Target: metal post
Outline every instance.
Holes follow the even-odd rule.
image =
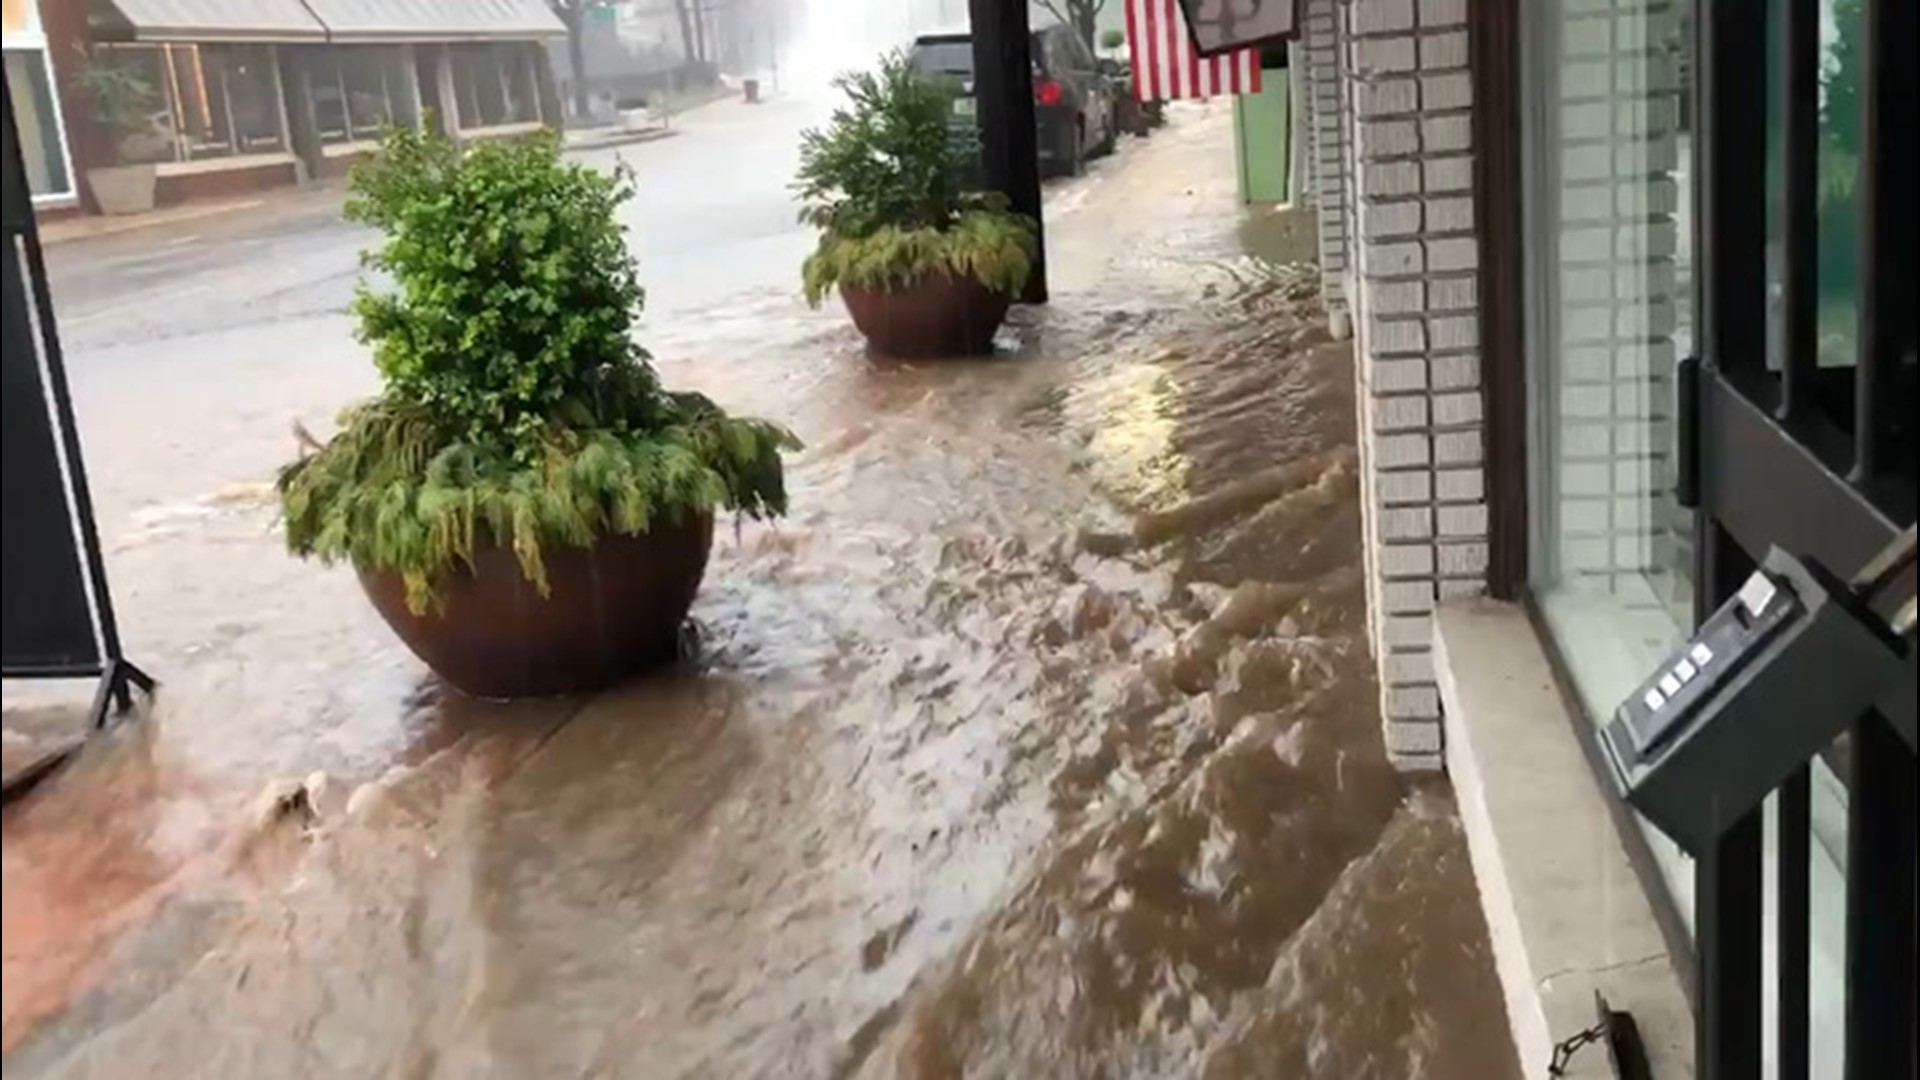
[[[1847,880],[1846,1073],[1848,1080],[1892,1080],[1913,1075],[1917,1041],[1914,1022],[1916,961],[1916,789],[1914,756],[1889,721],[1871,714],[1852,729]]]
[[[983,173],[988,190],[1004,193],[1014,211],[1029,217],[1038,225],[1033,272],[1020,299],[1027,303],[1046,303],[1048,292],[1033,87],[1029,15],[1025,0],[969,0]]]
[[[1759,1080],[1761,1068],[1762,817],[1757,809],[1739,820],[1699,858],[1696,868],[1696,944],[1702,969],[1700,975],[1701,1006],[1696,1021],[1696,1075],[1704,1080]]]
[[[1810,962],[1812,925],[1810,912],[1811,818],[1811,769],[1802,764],[1775,794],[1776,822],[1775,990],[1777,997],[1775,1041],[1776,1077],[1780,1080],[1807,1080],[1810,1074],[1810,1039],[1811,1005]]]
[[[1816,209],[1818,179],[1820,63],[1820,13],[1818,0],[1787,0],[1780,35],[1781,85],[1778,96],[1783,116],[1784,166],[1782,188],[1784,317],[1781,350],[1781,395],[1775,415],[1787,420],[1806,410],[1817,374],[1817,318],[1818,233]]]

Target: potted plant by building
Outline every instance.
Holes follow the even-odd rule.
[[[92,106],[94,118],[108,136],[115,164],[87,168],[86,173],[89,188],[101,212],[114,215],[146,212],[154,209],[157,180],[157,167],[136,151],[136,144],[152,134],[160,101],[155,86],[131,63],[97,47],[90,51],[82,48],[79,69],[83,86]]]
[[[876,352],[910,358],[984,354],[1030,271],[1034,234],[1032,221],[1008,211],[1002,197],[963,192],[961,177],[969,148],[955,139],[953,89],[916,71],[901,54],[893,54],[872,71],[841,75],[834,84],[849,99],[824,128],[804,133],[797,183],[802,220],[822,231],[818,246],[802,268],[806,295],[813,305],[837,288],[853,320]]]
[[[592,690],[676,654],[682,624],[704,573],[717,510],[767,517],[785,512],[781,453],[799,445],[787,431],[764,421],[730,417],[701,395],[665,392],[632,334],[644,297],[615,212],[634,192],[630,174],[605,175],[562,160],[555,135],[480,142],[463,153],[438,135],[397,129],[389,133],[379,156],[353,173],[347,215],[385,234],[366,261],[389,277],[389,287],[361,285],[354,302],[360,340],[372,346],[383,390],[340,416],[338,432],[281,471],[278,484],[288,546],[298,555],[352,563],[375,607],[416,654],[453,686],[480,697],[519,697]]]

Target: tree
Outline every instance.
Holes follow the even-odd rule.
[[[688,64],[697,63],[701,58],[701,43],[694,11],[690,6],[689,0],[674,0],[674,8],[681,32],[684,56]]]
[[[1107,0],[1038,0],[1057,19],[1075,30],[1090,52],[1096,49],[1097,16],[1105,8]]]
[[[1864,19],[1862,0],[1835,0],[1831,10],[1836,32],[1822,74],[1824,92],[1822,124],[1828,139],[1856,159],[1861,147],[1862,79],[1864,69],[1863,40]]]
[[[568,58],[572,76],[574,115],[584,119],[590,108],[584,51],[584,25],[590,10],[613,8],[622,0],[549,0],[552,9],[567,30]]]

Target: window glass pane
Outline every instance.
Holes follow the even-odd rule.
[[[346,92],[341,70],[336,57],[329,56],[315,61],[308,73],[308,84],[317,133],[323,143],[336,144],[351,141],[352,135],[348,116]]]
[[[516,46],[502,46],[500,50],[507,93],[506,104],[506,123],[528,123],[538,120],[539,115],[531,50]]]
[[[282,149],[280,104],[272,50],[269,46],[210,46],[207,52],[218,56],[221,62],[232,127],[237,135],[237,153],[273,152]]]
[[[33,196],[64,195],[72,192],[54,99],[48,75],[46,54],[38,50],[8,50],[5,54],[5,75],[10,98],[14,105],[21,154],[29,190]]]
[[[228,155],[233,152],[224,96],[222,59],[218,51],[193,45],[166,46],[170,70],[174,106],[189,155],[196,158]]]
[[[355,47],[341,50],[341,65],[353,137],[357,139],[377,139],[382,128],[393,119],[394,113],[389,90],[390,82],[387,50],[375,47]]]
[[[1691,137],[1682,105],[1691,59],[1690,34],[1679,5],[1666,0],[1611,0],[1605,3],[1554,1],[1525,7],[1536,15],[1528,34],[1528,155],[1536,170],[1529,191],[1530,354],[1535,367],[1536,593],[1558,650],[1591,717],[1605,718],[1692,626],[1691,517],[1676,500],[1676,364],[1691,348]],[[1692,872],[1676,849],[1657,836],[1649,836],[1684,911]]]
[[[511,56],[489,45],[454,46],[453,61],[461,114],[460,126],[467,129],[499,125],[508,122],[508,107],[505,74],[502,65]]]
[[[930,74],[969,77],[973,74],[972,46],[970,40],[938,40],[917,42],[911,53],[911,61],[917,69]],[[1037,39],[1034,48],[1038,49]]]

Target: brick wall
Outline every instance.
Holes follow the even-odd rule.
[[[1487,583],[1489,514],[1485,476],[1478,303],[1480,249],[1475,222],[1473,80],[1466,22],[1470,0],[1305,0],[1303,32],[1309,67],[1313,179],[1319,203],[1323,273],[1330,310],[1348,312],[1354,325],[1369,612],[1388,752],[1405,769],[1436,769],[1442,764],[1440,707],[1430,649],[1432,611],[1440,601],[1479,594]],[[1669,609],[1684,592],[1688,522],[1673,501],[1672,371],[1687,339],[1682,212],[1681,62],[1678,0],[1562,0],[1563,16],[1538,78],[1550,104],[1539,136],[1550,144],[1532,244],[1545,267],[1543,311],[1534,313],[1529,347],[1544,414],[1536,447],[1548,492],[1534,510],[1553,538],[1536,569],[1567,587],[1609,593],[1614,609],[1645,615],[1649,639],[1672,632]]]
[[[1552,570],[1564,587],[1610,593],[1623,609],[1649,620],[1644,636],[1659,642],[1672,632],[1663,604],[1679,602],[1687,587],[1670,568],[1688,565],[1691,522],[1671,496],[1674,483],[1673,373],[1681,348],[1679,181],[1680,25],[1676,0],[1566,0],[1566,16],[1553,67],[1558,105],[1552,130],[1560,170],[1549,187],[1547,220],[1557,240],[1553,310],[1544,314],[1557,360],[1548,374],[1557,412],[1547,443],[1551,448],[1556,542]]]
[[[1349,263],[1347,237],[1348,201],[1345,155],[1346,125],[1337,29],[1343,0],[1302,0],[1302,52],[1306,65],[1309,171],[1317,214],[1323,297],[1330,314],[1346,311],[1345,277]]]
[[[1441,768],[1440,704],[1431,655],[1431,616],[1437,601],[1484,592],[1488,555],[1477,308],[1479,245],[1474,229],[1472,88],[1464,0],[1340,0],[1334,7],[1348,194],[1340,237],[1350,238],[1347,299],[1354,318],[1370,624],[1379,671],[1386,746],[1396,764],[1411,771]]]

